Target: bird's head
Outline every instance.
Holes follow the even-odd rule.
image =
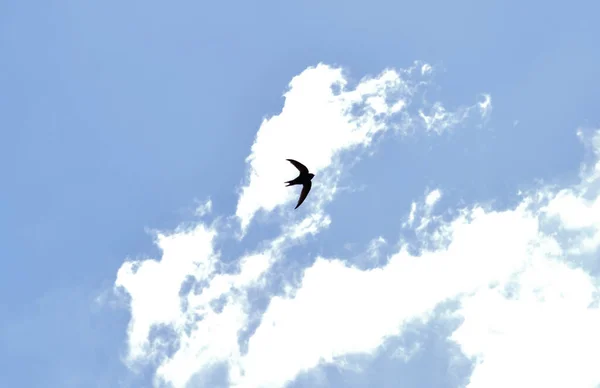
[[[308,175],[310,180],[312,180],[315,175],[313,173],[309,173]]]

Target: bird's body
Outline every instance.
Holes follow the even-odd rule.
[[[308,171],[308,168],[301,163],[295,160],[291,159],[286,159],[296,167],[300,171],[300,175],[294,179],[286,182],[286,187],[289,186],[302,184],[303,186],[298,202],[295,208],[296,209],[301,205],[306,198],[311,188],[312,184],[312,180],[315,175]]]

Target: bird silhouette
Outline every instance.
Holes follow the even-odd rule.
[[[301,163],[295,160],[291,159],[285,159],[294,165],[300,172],[300,175],[294,179],[286,182],[286,187],[294,185],[302,184],[303,186],[298,202],[295,208],[296,209],[303,203],[311,189],[312,184],[311,180],[315,175],[309,172],[308,168]]]

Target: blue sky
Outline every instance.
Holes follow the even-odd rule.
[[[101,387],[198,386],[387,387],[402,381],[409,387],[551,386],[585,387],[600,383],[600,375],[589,362],[599,350],[597,292],[600,225],[597,174],[600,85],[597,2],[346,2],[247,3],[75,2],[44,3],[23,1],[0,3],[0,162],[2,177],[0,230],[4,257],[0,280],[0,373],[9,387]],[[297,173],[283,160],[296,157],[316,172],[314,189],[304,205],[293,211],[297,191],[282,186]],[[518,368],[513,354],[501,344],[519,344],[530,368]],[[151,269],[126,276],[131,260],[156,259],[139,265]],[[346,82],[340,95],[328,94],[332,84]],[[385,100],[385,109],[374,115],[378,106],[369,95]],[[222,335],[203,333],[214,322]],[[438,112],[438,121],[429,127],[424,119]],[[156,234],[172,236],[157,243]],[[232,281],[220,294],[214,289]],[[541,344],[554,343],[550,352]]]

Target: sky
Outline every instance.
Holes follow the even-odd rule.
[[[599,387],[600,345],[600,69],[598,2],[439,1],[215,2],[102,1],[24,2],[0,2],[0,230],[3,261],[0,273],[0,373],[4,385],[14,387],[174,387],[273,388],[330,387]],[[301,189],[283,185],[298,174],[285,158],[299,159],[314,173],[313,188],[303,205],[293,210]]]

